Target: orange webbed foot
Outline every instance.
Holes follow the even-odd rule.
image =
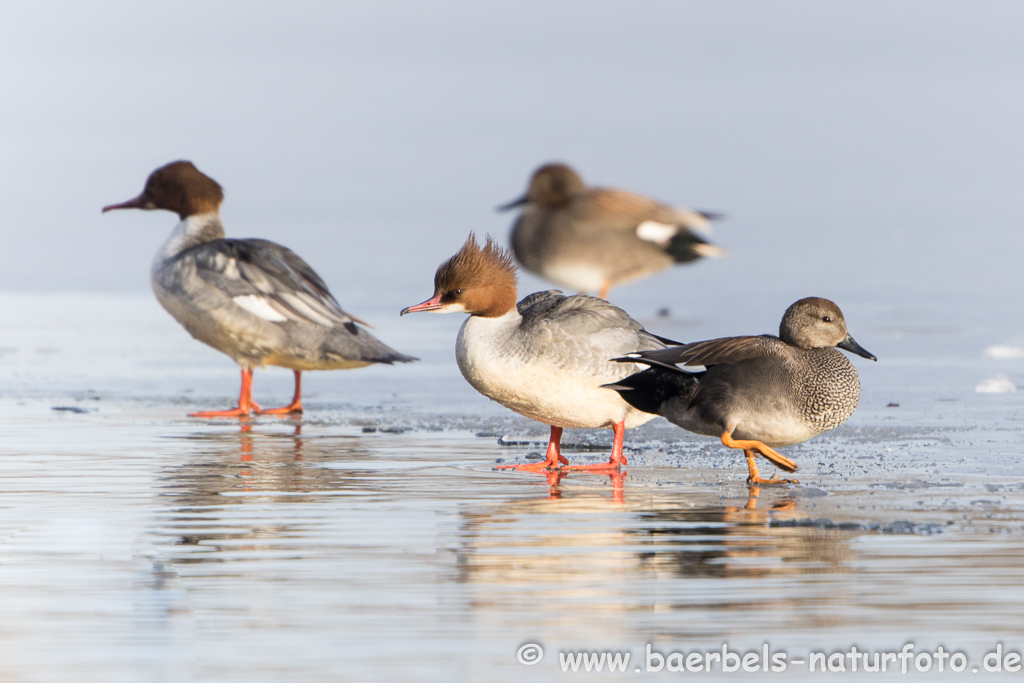
[[[579,465],[567,466],[565,469],[572,471],[610,472],[620,470],[623,465],[627,464],[625,458],[620,461],[614,461],[614,460],[604,463],[585,465]]]
[[[248,417],[253,412],[260,414],[260,407],[254,403],[248,408],[237,407],[233,409],[217,411],[201,411],[188,414],[189,417],[202,418],[235,417]]]
[[[300,401],[299,403],[294,403],[280,408],[268,409],[265,410],[257,409],[257,414],[262,415],[286,415],[303,414],[303,407]]]
[[[559,470],[563,469],[558,462],[552,462],[548,460],[544,460],[539,462],[510,465],[497,465],[492,469],[499,470],[533,471],[538,472],[546,470]]]

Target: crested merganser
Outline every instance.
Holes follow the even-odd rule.
[[[301,372],[308,370],[345,369],[380,363],[410,362],[416,359],[389,348],[359,325],[365,323],[342,310],[319,275],[304,260],[286,247],[263,239],[226,239],[219,212],[223,197],[222,187],[188,161],[175,161],[157,169],[148,177],[143,192],[134,199],[104,207],[103,212],[117,209],[170,210],[181,219],[155,257],[151,269],[151,284],[159,302],[193,337],[233,358],[241,368],[241,389],[237,409],[192,413],[192,417],[229,417],[256,414],[301,413]],[[282,408],[263,410],[251,399],[252,368],[269,364],[294,370],[295,388],[292,403]]]
[[[488,237],[482,248],[471,233],[461,250],[436,269],[433,296],[423,303],[403,309],[402,314],[424,311],[443,313],[462,312],[470,315],[461,328],[456,343],[457,364],[466,380],[482,394],[520,414],[551,426],[546,459],[540,463],[502,467],[525,470],[556,469],[569,462],[560,454],[560,438],[564,428],[609,428],[614,430],[613,450],[608,463],[571,468],[599,470],[617,469],[627,461],[622,452],[625,430],[647,422],[654,417],[629,405],[617,392],[601,386],[622,379],[633,371],[609,360],[624,353],[661,349],[672,341],[652,335],[620,309],[605,301],[585,295],[565,296],[554,290],[534,293],[517,303],[517,276],[513,256]]]
[[[860,384],[855,367],[839,348],[872,360],[878,360],[851,338],[839,306],[826,299],[811,297],[794,302],[785,312],[778,337],[770,335],[732,337],[692,343],[672,348],[627,354],[618,361],[647,364],[650,368],[609,385],[635,408],[663,416],[685,430],[719,438],[725,446],[742,449],[747,459],[750,484],[793,483],[797,481],[760,478],[754,457],[758,453],[782,469],[794,473],[798,465],[772,448],[800,443],[840,425],[852,415],[859,402]],[[689,372],[677,366],[706,366],[703,372]]]
[[[611,286],[648,276],[677,263],[689,262],[704,256],[721,256],[724,250],[707,242],[699,233],[709,233],[709,220],[719,215],[685,208],[672,208],[645,196],[617,189],[588,188],[575,170],[564,164],[555,163],[542,166],[532,175],[526,195],[498,208],[504,210],[525,206],[512,229],[511,244],[516,257],[524,268],[555,283],[584,293],[597,292],[606,300]]]

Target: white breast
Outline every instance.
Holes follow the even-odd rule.
[[[557,349],[533,347],[517,333],[522,319],[514,309],[500,318],[470,317],[461,328],[456,349],[458,365],[465,379],[482,394],[522,415],[547,424],[568,428],[608,428],[625,418],[627,429],[642,424],[655,416],[635,410],[623,401],[615,391],[601,387],[608,379],[571,368],[587,365],[559,362]]]
[[[759,440],[772,447],[782,447],[804,442],[821,432],[816,430],[797,414],[785,410],[772,413],[754,411],[748,414],[742,414],[738,417],[737,426],[732,436],[737,439],[752,439]]]

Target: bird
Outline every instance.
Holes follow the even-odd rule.
[[[621,363],[646,364],[649,368],[606,386],[615,390],[633,407],[662,416],[681,428],[699,434],[719,437],[724,446],[744,450],[749,470],[748,484],[799,483],[795,480],[763,479],[759,474],[754,456],[760,455],[787,472],[796,472],[798,464],[774,449],[803,442],[840,425],[852,415],[859,403],[860,385],[856,367],[838,348],[874,361],[878,359],[858,344],[848,332],[844,316],[836,304],[824,298],[810,297],[798,300],[789,307],[782,318],[779,335],[739,336],[690,343],[664,349],[634,352],[616,359]],[[678,366],[705,366],[702,372],[687,371]]]
[[[624,378],[640,366],[625,367],[609,360],[627,353],[665,348],[672,341],[649,333],[623,310],[600,299],[584,295],[566,296],[556,290],[536,292],[517,302],[517,269],[512,255],[489,236],[481,247],[472,233],[458,252],[439,266],[435,274],[433,297],[403,310],[400,315],[416,312],[468,313],[455,342],[457,365],[467,382],[485,396],[522,415],[550,426],[550,436],[544,462],[504,466],[498,469],[537,470],[556,469],[569,463],[559,450],[562,433],[565,428],[611,428],[614,432],[612,452],[608,463],[570,467],[583,470],[615,470],[628,462],[623,454],[624,432],[655,417],[631,406],[617,392],[601,386]]]
[[[722,217],[717,214],[667,206],[646,196],[618,189],[588,188],[574,168],[561,163],[548,163],[534,171],[525,195],[497,208],[502,211],[523,207],[512,228],[511,243],[514,254],[524,268],[558,285],[584,293],[597,292],[600,298],[607,299],[611,287],[648,276],[677,263],[691,262],[703,256],[714,257],[723,255],[726,251],[703,238],[710,230],[709,220]]]
[[[167,210],[177,214],[180,220],[154,258],[151,269],[151,285],[158,301],[194,338],[231,357],[241,368],[241,391],[236,409],[196,412],[191,417],[237,417],[255,414],[301,414],[301,372],[311,370],[350,369],[377,363],[390,364],[418,360],[390,348],[367,331],[364,322],[342,310],[322,279],[301,257],[289,249],[266,239],[227,239],[219,212],[224,195],[220,184],[183,159],[166,164],[149,174],[143,192],[133,199],[103,207],[102,212],[122,209]],[[263,410],[252,399],[252,368],[271,365],[292,369],[295,380],[292,402],[285,407]]]

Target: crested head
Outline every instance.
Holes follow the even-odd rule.
[[[586,189],[584,182],[576,171],[567,165],[559,163],[551,163],[540,167],[534,173],[530,181],[527,197],[529,201],[543,206],[552,207],[562,205],[569,202],[573,196],[583,193]]]
[[[784,314],[780,327],[780,337],[784,342],[803,349],[838,347],[876,361],[875,357],[857,344],[849,334],[843,314],[837,305],[829,300],[817,297],[807,297],[792,304]]]
[[[433,297],[422,304],[405,309],[403,313],[422,311],[451,312],[463,312],[482,317],[499,317],[515,308],[517,287],[515,262],[511,253],[498,245],[489,235],[482,247],[477,241],[475,235],[471,233],[460,251],[440,265],[435,274],[434,282],[435,288]]]
[[[201,172],[189,161],[174,161],[153,171],[147,179],[143,192],[136,198],[123,203],[107,206],[102,211],[129,208],[136,208],[146,210],[162,209],[174,212],[182,219],[195,215],[218,212],[224,196],[221,186],[215,181]]]

